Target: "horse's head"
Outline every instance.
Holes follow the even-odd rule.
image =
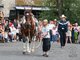
[[[27,24],[32,24],[33,22],[32,16],[33,16],[32,12],[30,11],[25,11],[24,16],[25,14],[25,19]]]
[[[21,23],[23,26],[23,27],[27,28],[32,27],[30,28],[34,28],[34,23],[32,15],[33,17],[33,15],[31,11],[25,11],[24,14],[24,18]]]
[[[26,36],[28,36],[30,32],[31,36],[34,35],[35,27],[35,25],[33,19],[33,15],[31,11],[25,11],[24,14],[24,20],[22,21],[25,21],[21,26],[22,35],[23,34]]]
[[[29,9],[28,11],[25,11],[24,14],[26,18],[27,19],[31,17],[32,17],[32,13]]]

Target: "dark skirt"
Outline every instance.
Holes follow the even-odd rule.
[[[49,51],[51,46],[50,45],[50,38],[43,38],[43,51],[45,52]]]

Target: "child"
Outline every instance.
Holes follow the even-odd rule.
[[[71,31],[72,33],[72,28],[71,24],[68,24],[68,30],[66,34],[66,45],[68,41],[68,37],[70,42],[71,43],[72,43],[71,36],[72,38],[72,34]]]
[[[50,49],[50,36],[49,32],[48,21],[45,19],[43,22],[42,35],[43,40],[42,38],[43,42],[43,53],[44,51],[43,56],[48,57],[48,52]]]

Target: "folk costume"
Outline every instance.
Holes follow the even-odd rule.
[[[65,46],[66,38],[66,33],[68,30],[68,22],[67,22],[65,18],[67,18],[63,15],[60,17],[65,19],[65,20],[60,19],[62,20],[57,24],[59,24],[58,27],[58,31],[60,35],[60,39],[61,47],[64,47]]]

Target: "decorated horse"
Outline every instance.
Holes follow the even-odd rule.
[[[24,16],[21,22],[21,30],[20,28],[23,40],[23,53],[24,55],[27,51],[29,53],[34,52],[35,48],[36,34],[36,26],[33,15],[31,11],[32,10],[28,10],[24,12]],[[32,46],[31,44],[32,42]]]

